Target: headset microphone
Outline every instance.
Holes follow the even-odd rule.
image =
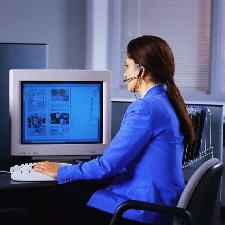
[[[132,80],[136,78],[138,78],[138,76],[133,76],[135,77],[129,77],[131,78],[124,79],[124,83],[125,82]]]
[[[126,82],[137,78],[138,79],[141,77],[143,70],[141,67],[137,76],[136,76],[125,79],[122,81]]]

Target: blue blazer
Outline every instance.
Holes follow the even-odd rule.
[[[125,113],[120,129],[112,141],[109,147],[105,149],[104,154],[88,162],[80,163],[77,165],[67,166],[59,168],[57,178],[59,184],[82,179],[102,179],[114,176],[114,178],[109,186],[94,193],[87,205],[113,214],[118,205],[127,200],[132,199],[167,205],[176,206],[179,198],[185,186],[182,170],[183,144],[183,136],[180,132],[179,127],[180,125],[175,112],[170,102],[164,85],[160,84],[155,86],[148,91],[145,96],[131,103]],[[125,218],[152,224],[167,224],[171,223],[171,218],[154,213],[135,210],[129,210],[124,215]]]

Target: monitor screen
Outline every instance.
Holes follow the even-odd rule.
[[[108,146],[111,140],[111,71],[75,70],[55,70],[43,69],[25,70],[22,69],[18,70],[10,70],[10,98],[11,156],[31,156],[35,159],[57,159],[62,159],[64,162],[66,158],[70,159],[89,158],[94,155],[101,155]]]

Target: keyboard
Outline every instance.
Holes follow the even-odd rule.
[[[34,162],[35,163],[29,163],[18,165],[17,165],[10,167],[11,179],[15,181],[29,181],[27,182],[34,181],[55,181],[57,180],[49,176],[39,172],[37,172],[32,169],[34,165],[38,164]],[[72,164],[65,163],[61,163],[59,164],[66,165],[70,165]]]

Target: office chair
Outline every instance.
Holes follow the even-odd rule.
[[[122,216],[124,212],[130,209],[146,210],[148,211],[169,214],[174,216],[173,225],[211,225],[213,220],[214,208],[216,201],[224,166],[225,165],[216,158],[212,158],[203,163],[194,173],[189,180],[180,198],[177,206],[175,207],[159,205],[141,201],[135,200],[130,200],[125,202],[118,206],[116,210],[110,223],[110,225],[117,225],[118,221]]]

